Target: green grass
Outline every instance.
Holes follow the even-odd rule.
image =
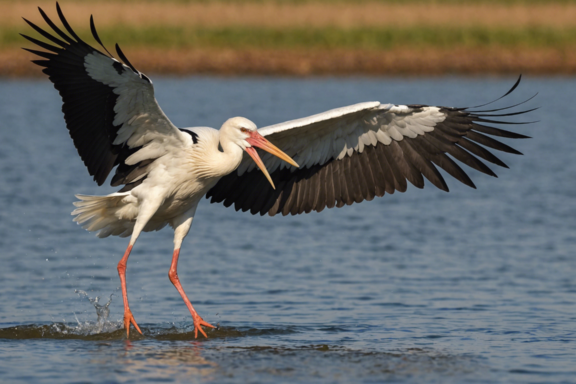
[[[141,28],[114,27],[102,29],[99,33],[106,45],[111,47],[117,42],[123,47],[197,48],[258,48],[293,49],[297,48],[312,49],[352,49],[383,50],[400,47],[412,47],[416,48],[429,47],[445,48],[456,47],[488,47],[492,46],[529,48],[534,47],[571,47],[576,45],[576,27],[567,29],[535,28],[506,29],[474,27],[461,29],[447,28],[408,28],[404,29],[380,28],[364,28],[342,29],[331,28],[309,29],[288,29],[278,30],[262,28],[232,28],[198,29],[179,27],[162,26]],[[31,46],[17,33],[22,32],[38,38],[36,33],[24,25],[18,29],[0,29],[0,48],[19,46]],[[94,43],[88,31],[77,31],[86,41]]]

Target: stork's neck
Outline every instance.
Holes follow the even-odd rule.
[[[224,132],[220,132],[220,139],[219,144],[223,151],[218,151],[218,155],[219,159],[217,167],[222,175],[226,175],[237,169],[241,162],[243,155],[244,150],[237,144],[232,141]]]
[[[198,177],[207,179],[220,178],[234,171],[239,166],[243,156],[243,149],[232,141],[226,133],[212,128],[204,128],[200,131],[199,127],[200,137],[196,146],[192,146],[189,154],[192,162],[190,170]]]

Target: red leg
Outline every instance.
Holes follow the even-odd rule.
[[[118,264],[117,268],[121,283],[123,299],[124,309],[124,324],[127,333],[127,337],[129,337],[130,324],[134,325],[134,326],[141,335],[142,333],[133,316],[130,310],[128,303],[127,293],[126,278],[126,267],[127,261],[132,249],[132,245],[129,245],[122,259]]]
[[[177,272],[177,266],[179,255],[180,248],[174,250],[172,262],[169,272],[169,276],[170,280],[173,284],[180,294],[185,303],[189,310],[193,318],[195,331],[195,338],[197,338],[198,330],[207,338],[207,336],[201,326],[205,326],[213,328],[215,327],[204,321],[197,313],[190,302],[180,283]]]

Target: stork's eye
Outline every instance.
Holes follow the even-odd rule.
[[[241,132],[246,133],[248,132],[248,129],[244,128],[240,128]]]

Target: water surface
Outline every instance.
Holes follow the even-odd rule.
[[[172,230],[142,234],[128,263],[128,286],[131,308],[145,335],[126,340],[121,324],[122,304],[116,266],[126,246],[127,239],[98,239],[70,221],[74,194],[107,194],[115,189],[95,186],[80,160],[64,126],[57,93],[47,81],[0,81],[0,376],[2,382],[286,382],[482,382],[551,383],[576,382],[576,256],[576,200],[574,101],[576,97],[576,78],[525,78],[517,91],[497,107],[539,94],[527,107],[542,106],[529,117],[540,122],[514,128],[534,139],[506,141],[526,156],[501,155],[511,169],[495,169],[498,179],[469,170],[477,191],[449,179],[450,194],[429,185],[349,207],[294,217],[257,217],[203,201],[181,252],[179,276],[199,314],[220,328],[208,332],[209,339],[194,339],[191,317],[167,276],[172,250]],[[228,117],[242,115],[263,126],[366,100],[459,106],[476,105],[500,96],[515,82],[513,78],[323,79],[163,77],[154,79],[159,103],[178,127],[197,125],[219,127]],[[76,291],[81,289],[104,305],[112,293],[109,320],[99,326],[93,305]]]

